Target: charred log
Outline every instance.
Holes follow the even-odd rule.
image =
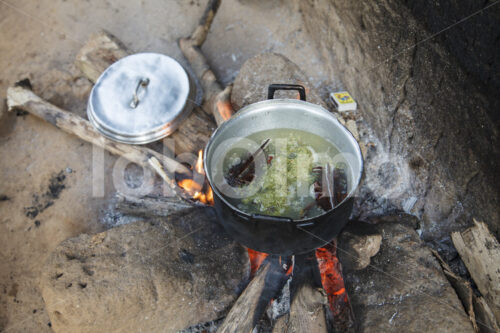
[[[192,209],[195,205],[188,202],[177,197],[163,197],[157,196],[135,197],[127,196],[117,192],[116,199],[115,208],[122,213],[127,215],[147,217],[155,218],[156,217],[164,217],[176,214],[181,214]]]
[[[286,333],[298,332],[305,332],[326,333],[328,330],[326,319],[326,312],[328,308],[328,300],[321,284],[321,278],[315,253],[310,253],[305,255],[297,255],[295,258],[295,265],[291,289],[292,300],[291,301],[290,313],[287,317]]]
[[[252,280],[240,296],[231,309],[217,332],[220,333],[246,332],[248,333],[252,331],[265,311],[266,307],[282,288],[287,278],[286,274],[279,264],[277,257],[270,257],[263,263]]]

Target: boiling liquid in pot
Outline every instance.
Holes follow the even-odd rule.
[[[223,163],[223,171],[226,176],[231,168],[247,160],[250,153],[254,153],[259,146],[269,138],[269,143],[264,150],[252,165],[251,184],[236,186],[235,190],[240,194],[240,198],[225,197],[233,205],[244,212],[275,216],[288,217],[294,219],[310,218],[321,214],[340,204],[350,190],[350,170],[343,155],[334,144],[315,134],[295,129],[272,129],[255,133],[241,140],[236,140],[225,156]],[[251,144],[245,140],[250,140],[255,143]]]

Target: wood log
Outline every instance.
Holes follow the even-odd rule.
[[[476,320],[475,315],[473,303],[473,292],[469,282],[454,274],[449,266],[442,258],[437,251],[431,249],[431,251],[436,258],[440,264],[445,275],[452,286],[455,290],[465,309],[467,313],[475,331],[478,332],[479,330]]]
[[[475,313],[476,320],[480,333],[500,333],[500,326],[497,322],[494,314],[489,306],[483,297],[479,297],[475,296],[473,298],[473,305]]]
[[[221,4],[221,0],[209,0],[205,8],[202,16],[199,21],[199,23],[190,37],[192,41],[194,46],[201,47],[204,42],[205,41],[214,18]]]
[[[475,295],[469,282],[453,273],[453,272],[449,266],[436,251],[431,249],[431,251],[438,260],[442,268],[445,275],[452,286],[455,290],[465,309],[469,316],[475,332],[488,333],[496,333],[500,332],[500,328],[498,326],[494,315],[487,303],[485,301],[483,297],[478,297]]]
[[[121,42],[116,38],[110,34],[104,31],[93,34],[79,52],[76,57],[75,64],[80,70],[84,76],[94,83],[106,68],[118,60],[128,55],[127,51]],[[201,149],[203,149],[216,126],[212,118],[196,106],[188,117],[180,124],[178,129],[169,136],[174,140],[175,147],[168,146],[172,150],[177,154],[185,152],[196,152]],[[207,95],[207,90],[204,94]]]
[[[257,308],[257,304],[260,297],[263,293],[265,287],[266,277],[269,273],[271,269],[271,264],[268,262],[264,262],[261,266],[252,280],[239,297],[233,306],[222,324],[217,331],[219,333],[225,333],[244,332],[248,333],[252,331],[256,324],[254,320],[255,312]]]
[[[162,217],[169,216],[173,214],[181,214],[188,211],[196,205],[175,197],[165,197],[161,196],[153,197],[149,196],[143,197],[133,197],[124,195],[118,192],[115,196],[116,197],[115,208],[123,214],[154,218],[157,217]]]
[[[29,81],[24,80],[18,85],[13,87],[9,87],[7,91],[7,98],[8,110],[18,109],[26,111],[50,123],[68,133],[75,135],[83,140],[105,149],[115,155],[122,156],[135,163],[143,167],[148,167],[157,173],[169,186],[174,192],[181,197],[183,196],[182,190],[177,186],[175,180],[168,175],[177,172],[191,174],[190,170],[175,160],[148,148],[144,147],[118,143],[108,139],[101,135],[89,122],[74,114],[59,108],[49,103],[41,98],[31,91]]]
[[[350,302],[344,282],[342,270],[342,266],[337,255],[337,239],[335,239],[323,247],[316,250],[316,255],[318,262],[318,267],[321,272],[322,277],[322,284],[328,296],[329,302],[328,312],[326,311],[327,322],[330,331],[337,332],[354,332],[356,327],[354,312]]]
[[[303,283],[298,289],[291,304],[290,313],[288,318],[287,333],[299,333],[303,332],[318,333],[327,333],[327,326],[325,312],[325,306],[328,306],[328,301],[326,295],[321,291],[308,283]]]
[[[495,315],[497,322],[500,322],[500,246],[497,240],[489,231],[487,225],[474,219],[474,226],[464,231],[452,233],[451,237],[455,247],[460,255],[479,290]]]
[[[99,32],[91,35],[91,36],[84,46],[81,48],[76,57],[75,64],[80,70],[91,82],[95,83],[101,74],[112,64],[118,60],[128,55],[125,46],[114,36],[104,31]]]
[[[295,259],[293,275],[291,287],[291,298],[290,313],[280,318],[275,324],[273,328],[273,333],[281,332],[294,333],[305,332],[326,333],[328,329],[326,318],[326,310],[328,307],[328,299],[321,285],[321,278],[316,257],[314,252],[308,254],[296,255]]]
[[[203,105],[203,109],[209,114],[213,115],[218,126],[226,120],[230,118],[233,112],[230,100],[231,87],[223,89],[221,84],[217,80],[200,48],[206,39],[209,29],[222,0],[209,0],[206,7],[203,15],[198,25],[189,38],[181,38],[179,41],[179,46],[184,55],[189,62],[195,74],[199,78],[205,94]]]
[[[274,323],[272,333],[287,333],[289,316],[289,313],[286,314],[278,318]]]
[[[234,333],[239,332],[250,333],[255,327],[270,301],[283,287],[286,280],[286,275],[282,268],[277,264],[277,260],[266,260],[261,266],[254,277],[237,300],[225,318],[222,324],[217,331],[219,333]]]

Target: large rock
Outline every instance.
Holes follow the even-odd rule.
[[[319,96],[313,89],[306,76],[298,66],[283,55],[274,53],[262,53],[246,61],[243,65],[239,73],[234,82],[231,98],[232,105],[236,111],[247,105],[268,99],[267,98],[268,86],[275,83],[298,84],[303,85],[306,89],[306,101],[324,106],[326,105]],[[281,91],[276,93],[275,98],[296,98],[297,92],[285,92]]]
[[[371,258],[379,252],[382,240],[382,236],[372,224],[365,223],[357,221],[350,221],[342,231],[338,238],[338,247],[342,249],[338,254],[341,263],[344,269],[356,269],[358,270],[366,268],[370,263]]]
[[[487,94],[487,87],[466,73],[451,53],[434,38],[429,39],[430,34],[404,4],[409,1],[388,0],[364,1],[338,0],[308,0],[298,2],[309,34],[322,54],[331,76],[337,76],[358,102],[360,112],[380,141],[374,156],[378,158],[385,154],[389,163],[379,169],[383,173],[386,168],[389,174],[395,175],[389,164],[396,164],[400,182],[395,182],[395,194],[385,199],[386,190],[375,193],[372,206],[368,200],[363,201],[362,216],[367,217],[386,213],[391,208],[408,211],[422,218],[423,237],[428,240],[442,237],[471,223],[473,217],[488,221],[490,230],[498,236],[500,218],[498,189],[500,185],[500,160],[499,117],[495,115],[500,108],[499,94]],[[447,24],[443,16],[455,14],[448,7],[460,7],[470,15],[476,10],[462,2],[448,1],[446,5],[435,1],[423,1],[431,7],[441,7],[435,19],[441,21],[438,25],[443,27],[459,20],[448,16]],[[495,22],[499,9],[497,5],[487,10],[498,12],[492,16],[478,15],[469,19],[466,24],[480,21]],[[494,39],[499,34],[489,35],[489,29],[498,30],[493,23],[484,23],[478,29]],[[467,41],[467,46],[473,48],[459,55],[460,59],[474,52],[475,41]],[[457,38],[469,38],[470,34],[455,33]],[[390,177],[382,177],[382,182],[390,183]],[[422,2],[410,6],[416,11]],[[475,7],[485,6],[487,3],[476,3]],[[367,171],[373,163],[367,162]]]
[[[375,227],[383,237],[380,252],[371,259],[371,264],[364,270],[344,269],[344,279],[355,315],[358,326],[357,332],[448,332],[452,333],[473,332],[472,326],[455,292],[444,275],[439,264],[414,230],[417,219],[409,217],[392,217],[381,220]]]
[[[41,283],[42,294],[55,332],[173,332],[200,323],[220,318],[238,295],[243,283],[248,281],[249,270],[246,250],[228,238],[222,229],[216,224],[211,209],[194,209],[185,215],[169,217],[162,221],[138,222],[114,228],[93,236],[84,234],[65,241],[57,247],[46,263]]]

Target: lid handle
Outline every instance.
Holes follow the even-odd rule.
[[[140,100],[139,99],[139,92],[141,87],[142,89],[143,87],[144,91],[150,82],[149,78],[141,78],[139,81],[133,94],[133,98],[130,104],[130,107],[135,109],[139,104]]]

